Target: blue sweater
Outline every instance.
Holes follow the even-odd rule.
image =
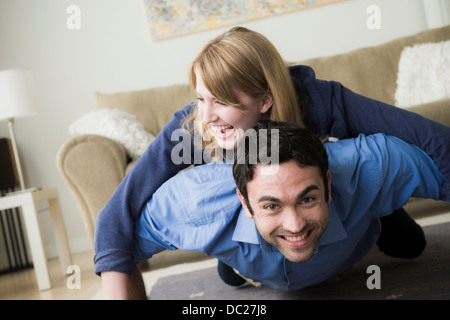
[[[421,116],[357,94],[344,87],[340,83],[318,80],[310,66],[296,66],[289,69],[297,92],[309,95],[304,120],[307,127],[322,136],[331,136],[339,139],[355,137],[362,133],[367,135],[381,133],[397,137],[424,150],[435,162],[445,180],[444,191],[450,197],[450,128]],[[193,110],[193,105],[189,104],[174,114],[171,120],[163,129],[121,183],[99,214],[96,222],[95,243],[95,263],[106,258],[112,263],[106,265],[102,264],[94,272],[116,271],[130,274],[133,270],[133,255],[134,223],[139,217],[146,203],[162,184],[188,165],[183,163],[176,165],[171,161],[171,150],[180,142],[171,140],[172,131],[180,128],[180,121]]]

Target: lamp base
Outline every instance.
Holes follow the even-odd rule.
[[[10,118],[9,120],[8,118],[8,124],[10,133],[10,137],[12,144],[15,161],[16,166],[19,177],[20,185],[22,190],[25,190],[25,186],[20,163],[15,136],[14,127],[14,119]]]

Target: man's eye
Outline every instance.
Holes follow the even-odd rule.
[[[265,208],[263,209],[268,210],[274,210],[278,208],[278,206],[274,204],[269,204],[263,207]]]
[[[306,197],[302,199],[302,204],[308,204],[314,202],[315,198],[313,197]]]

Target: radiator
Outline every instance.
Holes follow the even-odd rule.
[[[20,208],[12,208],[5,210],[0,210],[0,273],[2,273],[24,269],[32,267],[32,264],[27,245],[26,237],[21,214]],[[10,140],[6,138],[0,138],[0,196],[2,197],[11,192],[16,191],[19,181],[11,146]]]

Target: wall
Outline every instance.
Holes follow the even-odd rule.
[[[211,38],[229,28],[216,29],[154,43],[151,39],[147,28],[143,0],[0,0],[0,69],[28,67],[33,70],[39,101],[39,115],[16,120],[16,132],[27,187],[58,187],[72,251],[77,252],[91,249],[76,203],[58,172],[55,164],[56,154],[61,144],[69,138],[67,127],[83,114],[93,109],[93,92],[112,92],[145,88],[187,82],[187,67],[196,52]],[[428,28],[422,0],[350,0],[340,3],[255,21],[243,24],[264,34],[276,45],[286,60],[297,60],[345,52],[356,48],[378,44],[398,37],[412,34]],[[50,256],[55,256],[55,250],[48,210],[45,206],[41,208],[41,222],[43,226],[46,246]],[[65,12],[69,5],[77,5],[81,10],[81,30],[70,30],[65,26],[69,15]],[[368,6],[376,4],[381,10],[381,30],[369,30],[366,25]],[[7,136],[7,125],[0,122],[0,136]]]

